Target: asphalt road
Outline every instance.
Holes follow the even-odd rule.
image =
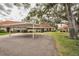
[[[32,34],[28,34],[24,33],[26,34],[22,33],[16,33],[16,34],[1,36],[0,39],[0,55],[3,56],[53,56],[57,55],[56,52],[55,47],[53,41],[53,39],[52,38],[48,36],[43,34],[44,35],[40,34],[35,34],[35,38],[33,40]]]

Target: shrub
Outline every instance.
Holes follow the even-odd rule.
[[[6,33],[6,31],[2,30],[0,30],[0,33]]]

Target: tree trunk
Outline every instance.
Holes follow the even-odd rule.
[[[70,38],[74,39],[78,39],[76,26],[76,22],[73,15],[72,16],[71,8],[71,4],[69,3],[67,3],[66,6],[67,17],[69,22],[69,34]]]

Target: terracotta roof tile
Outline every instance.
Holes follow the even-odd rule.
[[[0,26],[8,26],[12,24],[19,23],[21,22],[14,21],[6,20],[7,21],[2,21],[0,22]]]
[[[22,28],[22,26],[25,27],[26,27],[26,24],[28,28],[33,28],[33,25],[34,24],[28,23],[20,22],[7,20],[6,21],[2,21],[0,22],[0,26],[9,27],[7,26],[12,26],[16,27],[16,26],[20,27],[21,26]],[[44,22],[46,23],[36,24],[34,26],[36,28],[50,28],[53,27],[48,24],[48,23]],[[20,25],[20,26],[19,26],[19,25]]]
[[[46,22],[45,23],[41,23],[40,26],[40,27],[44,27],[47,28],[45,27],[49,28],[53,26],[51,26]]]

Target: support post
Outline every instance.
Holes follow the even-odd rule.
[[[32,37],[34,40],[34,22],[33,25],[33,33]]]
[[[9,28],[9,38],[11,35],[11,30]]]

